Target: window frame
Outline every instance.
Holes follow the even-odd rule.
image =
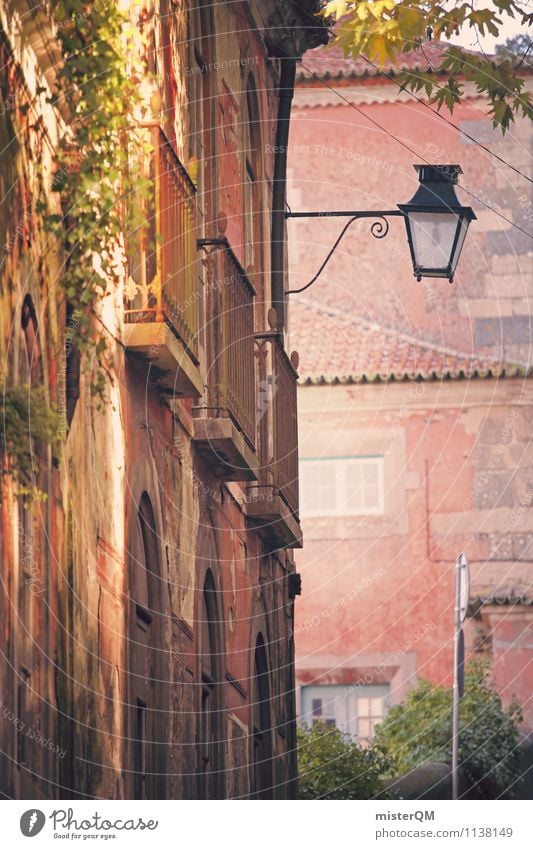
[[[360,744],[370,744],[375,735],[375,729],[384,719],[386,715],[386,697],[382,697],[365,694],[356,699],[356,717],[357,739]],[[369,734],[365,735],[360,732],[360,723],[368,723],[369,730]],[[381,700],[380,711],[379,713],[373,711],[373,702]],[[363,712],[362,705],[363,701],[368,703],[368,709]]]
[[[163,707],[167,676],[166,651],[163,634],[166,615],[162,565],[157,521],[152,500],[147,490],[143,490],[131,517],[129,581],[128,664],[128,727],[130,771],[129,778],[132,799],[165,798],[167,776],[166,727],[166,713]]]
[[[368,737],[359,734],[359,721],[365,720],[371,724],[371,730],[375,727],[374,721],[378,719],[385,720],[390,704],[390,683],[372,683],[347,685],[343,684],[310,684],[301,686],[301,715],[300,720],[304,726],[309,727],[320,721],[327,726],[332,724],[344,733],[348,733],[359,745],[367,745],[373,738],[373,734]],[[382,713],[380,717],[373,714],[360,713],[358,702],[380,698],[382,706]],[[320,702],[320,708],[316,703]]]
[[[300,513],[303,519],[310,518],[328,518],[366,516],[370,515],[379,516],[385,513],[384,455],[375,454],[371,455],[354,455],[330,457],[300,457],[299,462],[299,468],[301,503]],[[304,463],[328,463],[335,466],[335,509],[327,509],[321,506],[309,509],[306,504],[305,489],[305,473],[302,467]],[[373,463],[377,464],[378,478],[377,484],[378,494],[375,506],[356,508],[348,506],[348,493],[347,470],[357,465],[369,465]]]

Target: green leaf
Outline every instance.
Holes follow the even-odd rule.
[[[467,2],[445,6],[435,0],[429,0],[423,3],[418,0],[396,0],[392,2],[329,3],[326,8],[331,12],[340,12],[342,19],[331,45],[341,46],[347,55],[356,57],[363,53],[373,60],[382,68],[388,60],[394,61],[399,52],[408,53],[417,47],[428,25],[433,28],[436,42],[442,37],[448,38],[467,26],[497,36],[502,24],[501,13],[520,17],[524,26],[533,23],[533,14],[526,14],[520,4],[514,0],[494,0],[492,7],[478,8]],[[458,47],[449,47],[439,67],[434,68],[435,81],[425,80],[423,87],[426,93],[439,108],[445,107],[451,111],[464,96],[463,81],[472,82],[479,94],[487,98],[496,123],[504,131],[516,116],[532,119],[530,106],[515,98],[524,90],[525,81],[511,64],[498,64]],[[436,92],[437,79],[442,72],[449,77],[446,91]],[[422,86],[412,80],[402,80],[402,86],[414,92],[422,90]],[[503,100],[507,101],[506,108],[498,103]],[[452,84],[450,79],[461,77]]]
[[[361,748],[337,728],[317,722],[310,728],[299,728],[297,736],[298,748],[299,781],[300,799],[360,799],[391,798],[391,794],[385,791],[381,778],[390,766],[385,753],[371,748],[365,749]]]
[[[511,798],[518,790],[521,773],[518,749],[518,726],[521,712],[515,703],[505,711],[483,664],[471,663],[467,668],[464,696],[461,701],[460,758],[467,781],[488,798]],[[383,723],[376,730],[375,749],[386,751],[392,765],[388,774],[392,776],[402,774],[428,761],[451,761],[452,690],[436,686],[422,680],[408,695],[404,702],[391,708]]]

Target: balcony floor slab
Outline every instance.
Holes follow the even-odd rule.
[[[256,455],[232,421],[228,417],[211,418],[203,417],[194,420],[194,440],[199,452],[214,470],[216,475],[223,481],[252,481],[257,480],[257,462]]]
[[[171,330],[165,322],[139,322],[124,325],[123,340],[126,350],[130,353],[142,356],[155,369],[155,379],[160,386],[178,396],[185,397],[197,397],[201,395],[203,386],[200,372],[184,344]]]
[[[250,493],[247,498],[246,507],[247,518],[253,522],[260,535],[279,549],[290,548],[301,548],[303,544],[303,539],[301,527],[299,521],[291,511],[281,496],[277,494],[273,487],[263,487],[255,493]]]

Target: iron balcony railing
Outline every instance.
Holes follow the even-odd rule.
[[[209,295],[208,313],[211,317],[207,359],[207,387],[206,404],[196,411],[201,415],[228,416],[253,449],[256,444],[256,389],[254,347],[254,288],[226,238],[222,236],[213,240],[199,240],[200,247],[213,246],[211,269],[212,278],[207,288]]]
[[[125,304],[125,319],[126,323],[145,322],[166,322],[175,334],[180,338],[194,358],[198,357],[199,302],[196,254],[195,186],[160,127],[152,126],[145,130],[150,133],[153,151],[140,178],[150,180],[149,196],[142,201],[146,224],[138,238],[137,250],[129,252],[129,280]],[[135,291],[130,294],[132,283]]]
[[[272,484],[286,503],[293,515],[298,517],[299,509],[298,470],[297,388],[298,375],[295,367],[283,347],[281,337],[276,333],[257,334],[256,339],[259,364],[260,386],[263,390],[260,394],[261,417],[259,423],[260,445],[260,456],[263,485]]]
[[[273,344],[273,429],[274,451],[274,479],[280,493],[294,514],[298,515],[298,442],[297,419],[297,374],[278,337]]]

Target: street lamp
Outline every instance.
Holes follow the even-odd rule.
[[[456,195],[454,187],[462,170],[459,165],[414,165],[419,175],[420,184],[413,198],[407,203],[398,205],[398,210],[286,212],[286,218],[316,218],[339,217],[349,219],[325,259],[317,273],[305,286],[286,293],[295,294],[304,291],[318,279],[348,229],[354,221],[362,218],[375,219],[370,228],[372,236],[380,239],[387,235],[389,228],[388,218],[402,216],[405,221],[414,274],[419,281],[424,277],[446,278],[452,282],[470,222],[477,218],[472,209],[461,205]]]
[[[476,218],[472,209],[461,205],[456,195],[454,187],[462,170],[459,165],[414,165],[419,175],[420,184],[413,198],[408,203],[397,205],[405,217],[408,240],[415,278],[420,281],[422,277],[444,277],[452,281],[470,222]]]

